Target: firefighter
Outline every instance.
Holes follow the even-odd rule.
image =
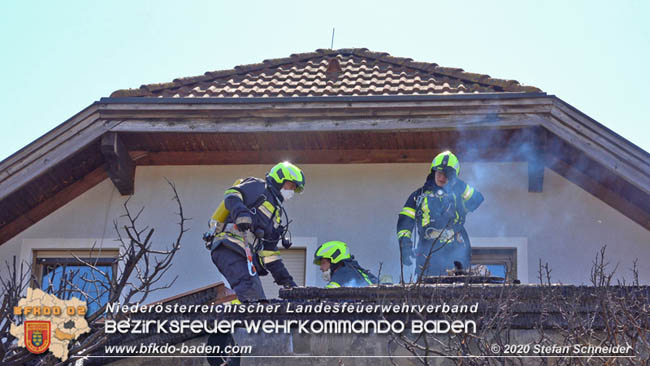
[[[236,292],[239,301],[253,301],[265,299],[259,275],[271,274],[278,285],[288,288],[297,286],[281,259],[277,246],[280,241],[285,248],[290,248],[291,243],[286,236],[288,229],[288,219],[282,204],[296,193],[304,191],[305,181],[304,173],[296,166],[288,162],[283,162],[274,166],[266,176],[264,180],[253,177],[246,178],[225,191],[224,203],[228,213],[221,232],[217,233],[210,231],[204,234],[204,240],[208,243],[213,262],[228,281],[232,289]],[[282,221],[283,215],[286,221]]]
[[[350,253],[346,243],[339,241],[330,241],[323,244],[315,251],[313,263],[320,266],[323,275],[323,279],[327,282],[326,288],[351,287],[363,287],[372,285],[378,282],[377,277],[367,270],[362,268]]]
[[[412,265],[412,260],[416,258],[416,275],[436,276],[446,274],[447,270],[458,269],[458,264],[467,271],[470,267],[471,249],[469,238],[464,226],[467,213],[476,210],[485,198],[481,193],[458,177],[460,170],[460,163],[456,156],[448,150],[436,155],[432,162],[430,172],[423,187],[419,188],[409,196],[398,216],[397,232],[402,264],[406,266]],[[412,236],[415,228],[418,239],[417,248],[414,252]],[[454,262],[458,262],[455,267]]]

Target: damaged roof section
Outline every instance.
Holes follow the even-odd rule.
[[[461,68],[441,67],[434,63],[416,62],[409,58],[394,57],[385,52],[371,52],[364,48],[331,50],[320,49],[310,53],[294,54],[287,58],[266,60],[261,63],[238,66],[233,69],[208,72],[200,76],[180,78],[168,83],[142,85],[139,89],[118,90],[111,94],[111,98],[130,97],[191,98],[284,97],[398,95],[423,95],[508,92],[527,93],[542,92],[538,88],[530,86],[521,86],[518,81],[492,78],[488,75],[464,72]]]

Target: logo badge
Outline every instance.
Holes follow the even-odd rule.
[[[24,321],[25,341],[25,346],[31,353],[38,354],[45,352],[49,347],[51,339],[51,321]]]

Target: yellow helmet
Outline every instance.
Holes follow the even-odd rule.
[[[293,164],[289,162],[285,161],[277,164],[271,169],[267,175],[274,182],[281,186],[285,181],[289,181],[296,184],[296,193],[300,193],[304,190],[305,182],[305,178],[304,174],[300,168]]]
[[[437,170],[445,172],[447,174],[453,171],[454,174],[459,175],[460,171],[460,164],[458,158],[454,154],[449,151],[445,151],[438,154],[433,160],[431,164],[431,170],[432,172]]]
[[[335,264],[343,260],[351,258],[348,248],[346,243],[339,241],[328,241],[330,242],[323,243],[317,250],[314,255],[314,259],[313,263],[320,266],[321,259],[325,258],[330,259],[331,263]]]

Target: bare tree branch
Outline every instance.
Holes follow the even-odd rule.
[[[535,314],[536,318],[532,318],[532,331],[537,333],[534,342],[541,345],[564,347],[576,345],[613,346],[631,346],[638,358],[617,359],[606,355],[595,355],[590,359],[580,358],[552,359],[553,365],[616,365],[620,364],[645,365],[650,363],[650,301],[647,287],[639,285],[636,260],[632,268],[632,285],[611,285],[618,266],[611,267],[606,258],[606,248],[602,247],[596,256],[589,277],[592,286],[582,290],[573,286],[559,286],[551,282],[551,270],[548,263],[539,262],[538,273],[539,285],[520,286],[508,284],[490,285],[496,297],[481,301],[482,311],[473,318],[478,325],[476,333],[447,334],[443,336],[435,334],[391,334],[389,343],[410,353],[418,364],[427,365],[432,362],[427,356],[431,355],[444,356],[452,363],[458,365],[516,365],[531,364],[548,365],[549,360],[543,357],[535,359],[522,357],[518,354],[508,355],[494,351],[491,346],[501,350],[507,345],[515,343],[517,331],[513,325],[522,307],[522,290],[532,286],[539,297],[528,314]],[[454,299],[439,294],[451,285],[423,285],[439,287],[441,291],[427,291],[432,296],[424,297],[421,284],[401,284],[403,296],[402,301],[408,304],[470,303],[476,298],[472,296],[473,285],[467,283],[454,285]],[[435,314],[445,320],[454,320],[454,314]],[[415,313],[408,316],[424,319],[424,314]],[[389,347],[389,356],[396,352]],[[476,356],[469,358],[456,358],[469,355]],[[392,364],[400,364],[392,360]]]
[[[77,296],[85,300],[89,306],[93,305],[98,309],[85,317],[92,331],[76,339],[69,351],[69,359],[62,362],[51,355],[33,355],[21,347],[14,345],[15,339],[9,332],[11,322],[18,323],[20,319],[13,316],[13,307],[23,295],[30,275],[29,267],[17,269],[15,259],[12,269],[7,262],[9,278],[0,277],[3,293],[0,311],[0,358],[2,365],[22,365],[26,362],[37,359],[38,365],[67,365],[76,360],[75,356],[87,355],[103,346],[107,341],[101,322],[105,319],[124,316],[106,312],[106,304],[118,302],[122,305],[128,306],[145,301],[151,293],[171,287],[176,282],[177,276],[165,283],[161,282],[172,265],[174,256],[180,248],[183,234],[188,231],[182,205],[174,183],[167,180],[172,192],[172,200],[177,204],[178,226],[178,233],[167,249],[153,249],[155,229],[147,227],[141,228],[138,221],[144,215],[144,207],[139,208],[135,215],[129,206],[130,198],[123,203],[124,214],[119,217],[127,222],[121,226],[116,219],[113,223],[121,251],[116,259],[117,267],[116,273],[109,273],[99,265],[100,255],[94,256],[96,243],[90,248],[91,258],[83,258],[74,254],[75,264],[56,267],[49,271],[45,291],[65,300]],[[42,288],[40,281],[34,281]]]

